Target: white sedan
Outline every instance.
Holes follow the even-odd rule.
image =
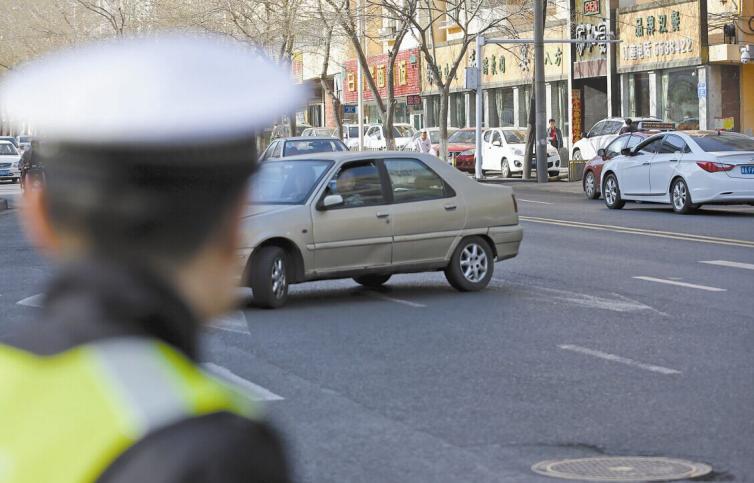
[[[576,160],[590,160],[596,156],[599,149],[604,148],[620,135],[622,129],[627,126],[627,122],[628,118],[607,118],[598,122],[579,140],[573,145],[572,150],[571,159]],[[632,125],[634,129],[639,131],[652,130],[669,130],[674,128],[673,123],[665,123],[655,118],[640,118],[632,120]]]
[[[8,141],[0,141],[0,181],[10,180],[14,183],[18,182],[20,178],[19,163],[20,159],[20,155],[13,144]]]
[[[510,178],[512,173],[522,173],[524,153],[526,141],[526,130],[518,128],[493,128],[486,131],[483,136],[482,147],[483,156],[482,161],[482,171],[500,171],[503,178]],[[548,145],[548,172],[550,176],[558,176],[560,167],[560,159],[557,149]]]
[[[679,131],[651,136],[633,149],[624,149],[621,154],[604,165],[602,177],[602,191],[607,207],[611,209],[621,209],[628,200],[671,204],[676,213],[688,213],[703,204],[754,204],[754,138],[737,133],[714,131]]]
[[[380,124],[370,127],[366,132],[364,140],[364,145],[367,149],[376,150],[386,150],[386,142],[384,132],[384,126]],[[415,132],[414,128],[410,124],[400,123],[394,123],[393,128],[393,136],[395,143],[395,149],[400,149],[410,142]]]

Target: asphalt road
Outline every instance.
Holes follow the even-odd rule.
[[[713,481],[754,481],[754,370],[754,334],[754,207],[715,208],[685,217],[644,203],[609,212],[601,201],[588,201],[561,182],[547,192],[535,185],[516,185],[525,237],[519,257],[496,265],[495,278],[486,292],[459,294],[447,286],[442,274],[395,276],[384,291],[366,291],[350,281],[325,282],[294,286],[288,306],[272,312],[249,308],[214,323],[204,335],[204,358],[214,370],[237,376],[237,382],[267,401],[268,416],[285,432],[298,481],[433,482],[554,481],[531,473],[530,466],[540,460],[601,455],[676,457],[711,464]],[[13,212],[0,213],[0,338],[7,340],[38,310],[16,302],[40,292],[52,269],[23,241]]]

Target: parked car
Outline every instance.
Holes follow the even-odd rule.
[[[524,167],[524,154],[527,137],[527,133],[525,129],[510,127],[492,128],[484,132],[482,142],[482,171],[500,171],[503,178],[510,178],[513,173],[523,173]],[[547,145],[547,157],[548,175],[553,176],[559,175],[560,157],[556,148]],[[535,161],[532,168],[536,170]]]
[[[21,135],[16,138],[17,140],[16,146],[17,146],[20,153],[22,154],[31,144],[32,138],[33,140],[32,136],[26,135]]]
[[[430,153],[437,157],[440,149],[440,127],[429,127],[416,132],[402,150],[416,152],[416,141],[419,137],[422,131],[427,131],[432,145]],[[447,129],[448,137],[452,136],[458,129],[453,127],[448,127]]]
[[[716,131],[679,131],[651,136],[634,148],[624,148],[621,154],[608,161],[603,168],[602,192],[608,209],[621,209],[627,201],[639,201],[671,204],[676,213],[687,213],[704,204],[754,204],[754,138],[736,133]]]
[[[514,195],[510,187],[479,184],[432,155],[405,152],[365,153],[345,152],[272,160],[263,163],[252,181],[250,204],[246,215],[243,281],[252,289],[254,301],[262,307],[279,307],[286,302],[289,284],[325,279],[350,278],[367,287],[379,287],[388,281],[393,274],[442,270],[450,284],[461,292],[485,289],[492,276],[495,262],[516,257],[522,237]]]
[[[310,128],[303,129],[301,136],[304,137],[337,137],[337,128],[319,127],[314,127]]]
[[[350,150],[356,150],[358,147],[358,141],[359,135],[358,124],[344,124],[343,135],[343,141]],[[372,127],[375,125],[373,124],[364,124],[363,126],[364,134]],[[364,142],[366,142],[366,138],[364,136]]]
[[[342,141],[336,138],[328,137],[294,137],[273,140],[258,159],[261,161],[291,156],[313,154],[323,152],[347,151],[348,149]]]
[[[7,141],[14,145],[14,146],[17,150],[19,148],[18,141],[16,137],[10,136],[0,136],[0,141]]]
[[[364,143],[365,147],[373,150],[377,149],[382,150],[386,149],[386,144],[383,125],[372,125],[366,132]],[[410,124],[400,123],[393,124],[393,135],[396,149],[401,149],[410,141],[415,132],[414,128]]]
[[[308,124],[304,123],[296,123],[296,132],[293,136],[290,131],[290,127],[287,123],[285,124],[280,124],[273,127],[271,135],[271,139],[275,139],[293,137],[300,137],[306,129],[312,128],[312,126]]]
[[[18,183],[20,179],[20,172],[19,168],[20,154],[13,144],[9,141],[0,140],[0,181],[10,181],[13,183]]]
[[[600,148],[596,156],[589,161],[584,167],[582,179],[582,185],[585,195],[589,199],[596,199],[600,197],[601,179],[601,175],[604,164],[611,159],[620,155],[623,148],[634,148],[642,141],[652,134],[638,131],[633,133],[629,133],[621,135],[610,143],[606,148]]]
[[[475,153],[476,133],[475,128],[464,128],[456,131],[448,140],[448,162],[459,170],[469,172],[474,172],[475,168]]]
[[[627,118],[608,118],[600,121],[595,124],[584,137],[575,143],[571,151],[571,159],[578,160],[589,160],[596,156],[599,149],[604,148],[620,134],[621,129],[627,126],[626,121]],[[674,129],[673,123],[666,123],[654,118],[640,118],[636,119],[632,119],[633,130],[637,131],[650,130],[656,131],[661,130],[665,131]]]

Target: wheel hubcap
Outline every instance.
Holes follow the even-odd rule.
[[[611,205],[615,203],[617,195],[617,187],[614,178],[610,177],[606,183],[605,197],[607,201]]]
[[[673,202],[676,209],[680,210],[685,206],[687,198],[687,192],[686,188],[684,184],[678,181],[675,186],[673,192]]]
[[[582,158],[580,151],[576,151],[573,156],[574,158],[574,160],[581,160]]]
[[[588,173],[585,181],[586,187],[586,191],[587,195],[592,196],[594,193],[595,185],[595,181],[593,175],[590,173]]]
[[[503,176],[507,176],[509,172],[509,167],[507,161],[504,161],[501,169]]]
[[[475,243],[468,245],[463,249],[460,260],[461,269],[465,278],[470,282],[477,283],[484,279],[488,270],[488,258],[486,253],[482,247]]]
[[[286,287],[286,280],[285,269],[283,261],[281,258],[277,258],[273,264],[271,276],[272,286],[272,291],[276,298],[280,298],[284,295]]]

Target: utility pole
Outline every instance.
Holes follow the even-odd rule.
[[[361,62],[361,57],[358,55],[357,66],[357,104],[358,127],[358,150],[363,152],[364,146],[364,141],[363,90],[363,69],[364,67]],[[363,51],[364,23],[362,23],[363,17],[363,0],[358,0],[357,15],[357,29],[359,42]]]
[[[544,62],[544,25],[545,13],[543,0],[534,0],[534,14],[535,18],[534,25],[535,71],[535,93],[534,91],[536,112],[535,123],[535,150],[537,162],[537,177],[538,183],[547,183],[548,179],[546,125],[546,96]]]

